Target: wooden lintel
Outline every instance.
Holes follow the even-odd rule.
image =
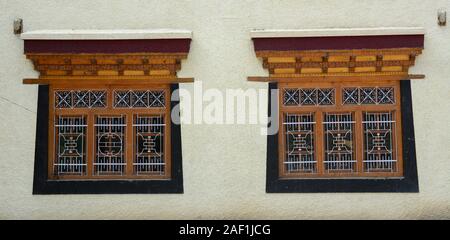
[[[64,77],[44,77],[33,79],[29,78],[23,79],[23,84],[38,84],[42,85],[57,84],[107,84],[105,85],[114,84],[126,85],[129,84],[160,84],[183,83],[190,83],[194,82],[194,78],[163,77],[134,76],[129,76],[125,77],[121,76],[90,77],[82,76],[84,77],[66,76]]]
[[[416,79],[424,79],[426,75],[416,74],[412,74],[408,75],[383,75],[361,76],[341,76],[337,75],[327,76],[312,76],[290,77],[258,77],[252,76],[248,77],[248,81],[259,82],[311,82],[328,81],[341,82],[364,81],[394,81]]]

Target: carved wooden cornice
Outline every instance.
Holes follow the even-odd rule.
[[[194,80],[190,78],[177,79],[177,73],[181,68],[181,60],[187,58],[189,50],[191,32],[185,32],[127,31],[123,33],[115,31],[110,33],[100,32],[71,31],[67,30],[60,33],[52,31],[23,34],[24,44],[24,50],[27,58],[33,62],[35,70],[39,72],[39,79],[24,79],[24,84],[45,84],[62,83],[73,84],[83,82],[87,84],[93,83],[124,84],[132,83],[138,84],[189,82]],[[84,39],[92,36],[96,38],[90,39]],[[145,37],[140,39],[135,37]]]
[[[173,54],[96,54],[92,55],[88,54],[74,54],[70,55],[48,54],[27,54],[27,58],[33,61],[35,70],[39,72],[41,77],[54,76],[59,76],[63,77],[76,76],[80,77],[87,76],[170,76],[176,76],[177,71],[181,69],[181,60],[187,57],[187,53],[177,53]]]
[[[409,75],[409,68],[415,64],[416,57],[422,53],[424,34],[402,35],[336,36],[306,37],[301,36],[291,37],[264,37],[264,32],[258,32],[258,37],[253,38],[256,56],[262,59],[263,68],[268,69],[269,77],[248,77],[249,81],[286,82],[323,80],[333,81],[386,80],[395,80],[418,79],[424,78],[424,75]]]

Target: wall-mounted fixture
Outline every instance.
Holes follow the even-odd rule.
[[[446,11],[445,9],[442,9],[438,10],[438,22],[439,26],[445,26],[446,24]]]
[[[15,19],[13,25],[14,30],[14,34],[21,34],[23,31],[23,20],[19,18],[17,19]]]

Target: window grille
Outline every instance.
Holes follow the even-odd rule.
[[[55,127],[55,136],[56,156],[53,167],[53,173],[56,175],[86,175],[86,127],[87,129],[86,118],[83,116],[57,116]]]
[[[316,166],[317,162],[315,158],[314,147],[314,127],[315,125],[313,113],[299,114],[292,114],[288,113],[284,115],[284,119],[286,142],[286,157],[284,162],[284,166],[287,172],[299,172],[312,173],[316,171]]]
[[[51,138],[49,149],[53,153],[49,160],[49,179],[125,179],[144,178],[170,179],[170,174],[170,145],[170,129],[166,127],[170,119],[170,108],[166,108],[169,89],[167,87],[148,89],[141,87],[129,89],[116,88],[113,86],[95,87],[88,89],[77,89],[52,86],[50,92],[50,113],[52,117],[50,134]]]
[[[124,174],[126,165],[125,154],[124,156],[125,150],[126,135],[125,137],[126,121],[125,116],[97,116],[95,125],[96,139],[96,155],[94,163],[94,174],[99,175],[108,175],[117,174],[121,175]]]
[[[401,167],[402,157],[397,148],[401,143],[401,135],[398,127],[400,123],[399,83],[390,83],[379,86],[375,83],[356,84],[351,82],[343,83],[319,83],[317,87],[311,88],[311,83],[281,84],[280,107],[281,119],[280,124],[281,133],[279,137],[280,147],[279,164],[281,178],[309,178],[313,177],[334,178],[397,177],[401,176],[403,171]]]
[[[377,113],[365,112],[363,120],[364,130],[364,172],[388,171],[395,172],[397,167],[396,165],[397,161],[395,141],[395,120],[392,112],[379,112]]]
[[[163,175],[165,171],[164,150],[164,131],[165,125],[163,116],[148,116],[136,115],[133,126],[135,137],[135,142],[134,171],[137,175],[148,174],[152,174]]]

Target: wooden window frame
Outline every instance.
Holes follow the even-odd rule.
[[[60,84],[50,85],[49,104],[49,136],[54,136],[55,116],[85,116],[87,119],[87,138],[86,136],[87,147],[86,151],[87,165],[86,176],[68,175],[56,176],[49,173],[49,180],[80,179],[170,179],[171,175],[170,138],[170,127],[164,127],[164,145],[165,168],[164,175],[137,175],[133,174],[133,166],[135,154],[134,152],[135,141],[133,123],[134,117],[139,114],[148,115],[164,115],[165,126],[170,126],[170,97],[170,85],[99,85],[101,84],[86,87]],[[94,134],[95,130],[94,122],[96,116],[114,116],[116,115],[124,115],[126,120],[125,136],[125,151],[126,171],[124,175],[94,175],[93,166],[95,155],[96,143]],[[107,106],[104,108],[77,108],[59,109],[55,108],[55,91],[63,91],[66,90],[107,90]],[[114,91],[119,90],[152,90],[165,92],[165,100],[166,106],[159,108],[124,108],[114,107]],[[55,150],[54,139],[50,137],[48,143],[49,158],[48,161],[48,172],[53,173],[53,165],[56,155]]]
[[[280,176],[280,151],[283,150],[280,146],[280,131],[276,134],[267,136],[267,154],[266,193],[317,193],[330,192],[330,193],[343,192],[419,192],[415,148],[411,90],[410,80],[394,81],[399,91],[395,96],[397,105],[401,109],[396,113],[397,119],[402,119],[401,126],[396,128],[398,136],[401,136],[402,141],[398,150],[402,156],[402,176],[394,177],[343,177],[339,178],[319,177],[297,177],[288,178]],[[268,124],[279,124],[281,120],[280,107],[282,102],[280,96],[282,91],[279,92],[278,98],[273,98],[269,97],[268,112],[269,116],[277,115],[276,121]],[[269,91],[282,89],[283,83],[271,82],[269,85]],[[318,87],[322,84],[326,85],[331,83],[314,83],[314,87]],[[275,103],[276,109],[271,109],[272,101],[276,101]],[[357,86],[358,84],[348,82],[349,86]],[[386,85],[386,81],[377,85]],[[322,107],[312,107],[316,109],[322,109]],[[336,96],[338,103],[340,97]],[[297,83],[292,85],[298,86]]]
[[[51,179],[51,174],[49,160],[53,157],[50,144],[52,140],[52,132],[53,126],[50,120],[54,116],[53,107],[53,94],[51,90],[62,86],[39,85],[38,104],[38,110],[36,134],[35,166],[34,171],[33,194],[118,194],[141,193],[151,194],[170,193],[183,193],[182,155],[181,150],[181,126],[170,121],[170,114],[172,110],[180,101],[171,101],[171,96],[178,88],[179,83],[155,85],[136,85],[130,86],[126,85],[114,85],[113,88],[151,89],[164,86],[166,90],[166,107],[164,110],[168,124],[166,128],[170,133],[170,139],[165,140],[166,146],[171,146],[168,149],[170,156],[170,171],[166,170],[168,178],[133,177],[125,178],[112,177],[106,178],[103,176],[100,178],[81,178]],[[73,89],[90,88],[92,87],[74,84],[69,87]],[[144,112],[148,113],[147,109],[142,109],[138,112]],[[137,109],[126,109],[130,113]],[[125,109],[116,109],[120,112]],[[86,109],[87,112],[93,109]],[[134,131],[129,131],[132,135]]]
[[[279,97],[278,101],[279,105],[279,128],[280,134],[278,134],[279,147],[279,174],[280,178],[331,178],[399,178],[403,176],[401,120],[401,106],[400,81],[365,81],[363,82],[321,82],[313,83],[309,82],[303,83],[299,82],[295,83],[279,83]],[[362,118],[364,112],[394,112],[396,121],[394,135],[396,140],[397,172],[378,172],[368,173],[363,170],[364,133],[362,129]],[[351,173],[342,172],[328,173],[324,173],[324,146],[323,117],[325,113],[352,113],[355,121],[353,133],[353,138],[355,141],[356,171]],[[314,138],[314,147],[317,169],[317,173],[287,173],[284,166],[286,142],[285,131],[283,121],[283,116],[288,113],[313,113],[315,121]],[[331,88],[335,89],[335,101],[333,105],[303,106],[285,106],[283,103],[283,94],[285,88]],[[350,105],[344,105],[342,101],[342,88],[351,88],[361,87],[392,87],[394,91],[395,104],[391,104],[371,105],[372,104]]]

